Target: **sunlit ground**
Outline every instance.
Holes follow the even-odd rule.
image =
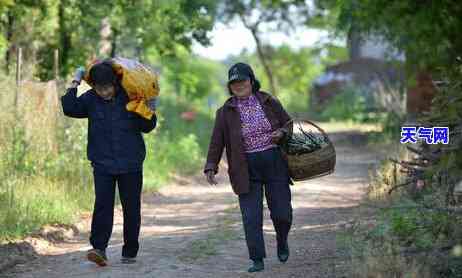
[[[322,128],[328,133],[331,132],[341,132],[354,131],[366,133],[369,132],[381,132],[383,128],[381,124],[379,123],[374,124],[372,123],[357,123],[350,121],[338,121],[334,122],[314,122],[317,124]]]

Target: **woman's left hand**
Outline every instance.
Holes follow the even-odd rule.
[[[284,134],[281,130],[278,129],[273,132],[272,131],[271,138],[273,143],[275,144],[279,143],[279,141],[283,138]]]

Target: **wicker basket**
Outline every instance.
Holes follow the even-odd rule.
[[[322,128],[308,120],[296,120],[299,122],[310,124],[319,130],[327,143],[319,149],[309,153],[301,154],[286,154],[289,167],[289,176],[295,181],[299,181],[311,179],[333,173],[335,168],[336,160],[336,154],[334,146]]]

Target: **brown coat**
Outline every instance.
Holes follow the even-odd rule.
[[[211,170],[218,172],[218,164],[221,159],[224,147],[226,149],[226,154],[229,168],[228,172],[234,193],[240,194],[249,192],[249,185],[250,183],[247,163],[243,143],[240,115],[233,97],[230,97],[223,106],[218,109],[216,113],[215,123],[207,156],[207,161],[204,168],[204,172]],[[292,132],[292,123],[285,125],[291,118],[277,99],[265,92],[260,91],[255,94],[262,107],[265,114],[271,125],[273,131],[280,129],[287,135]]]

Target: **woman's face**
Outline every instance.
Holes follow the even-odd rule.
[[[249,80],[246,80],[242,81],[235,81],[231,83],[230,84],[230,88],[233,94],[238,97],[246,97],[251,95],[252,89],[251,81]]]
[[[115,89],[113,85],[106,85],[102,86],[98,85],[95,85],[94,88],[97,94],[101,97],[106,100],[110,100],[115,94]]]

